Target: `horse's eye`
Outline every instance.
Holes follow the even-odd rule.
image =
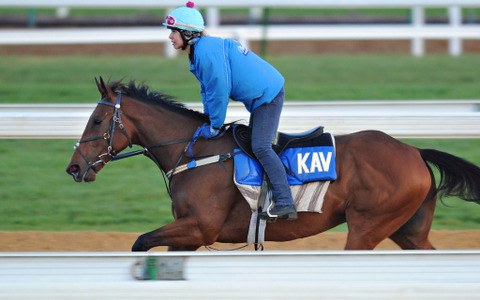
[[[103,121],[99,119],[95,119],[94,122],[95,125],[100,125],[102,122]]]

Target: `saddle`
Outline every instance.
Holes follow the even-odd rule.
[[[324,126],[320,126],[305,132],[290,134],[279,132],[276,139],[272,145],[273,149],[278,155],[288,148],[303,147],[318,145],[327,145],[331,147],[332,143],[330,135],[324,135]],[[256,160],[256,159],[251,146],[251,139],[252,131],[251,127],[239,124],[241,125],[235,125],[233,131],[234,140],[239,148],[252,159]]]
[[[324,128],[320,126],[308,131],[294,134],[278,133],[272,148],[279,156],[285,168],[288,180],[297,211],[308,211],[321,212],[324,196],[331,181],[336,180],[335,154],[335,144],[333,136],[329,133],[324,133]],[[234,182],[250,206],[252,214],[247,241],[247,244],[263,245],[265,228],[267,220],[262,220],[257,216],[260,212],[265,211],[272,201],[272,197],[267,176],[263,175],[263,170],[252,151],[251,140],[252,129],[244,125],[233,125],[233,132],[234,139],[237,145],[234,158]],[[268,222],[274,222],[276,219],[269,219]]]

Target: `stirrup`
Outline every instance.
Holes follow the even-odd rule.
[[[268,217],[267,218],[263,217],[265,218],[261,218],[265,220],[269,223],[275,223],[277,221],[278,215],[274,215],[270,214],[270,210],[274,207],[275,204],[272,200],[269,204],[269,205],[264,213],[266,212],[266,213]]]
[[[269,218],[276,218],[274,219],[278,218],[278,215],[274,215],[270,214],[270,210],[274,207],[274,203],[272,200],[267,208],[266,212]]]

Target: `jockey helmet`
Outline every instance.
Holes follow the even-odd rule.
[[[201,14],[198,10],[194,8],[194,3],[189,1],[184,7],[180,7],[172,11],[166,18],[164,25],[171,29],[178,29],[188,31],[198,32],[202,32],[205,28],[204,24],[204,20]]]

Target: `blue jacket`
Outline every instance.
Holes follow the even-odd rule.
[[[224,123],[229,99],[242,102],[250,113],[262,104],[271,102],[283,88],[285,79],[274,67],[254,53],[246,49],[239,43],[230,39],[224,39],[216,37],[205,36],[198,39],[194,47],[194,61],[190,61],[190,70],[196,77],[200,83],[204,113],[210,116],[211,127],[220,128]]]

